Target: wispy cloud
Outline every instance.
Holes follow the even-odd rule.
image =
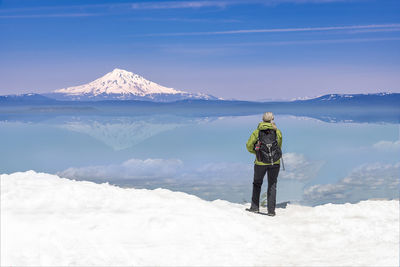
[[[310,45],[324,45],[335,44],[358,43],[380,42],[389,41],[400,41],[400,37],[387,37],[385,38],[358,38],[336,39],[296,40],[290,41],[281,41],[259,42],[244,42],[236,43],[206,44],[192,44],[188,45],[176,44],[154,44],[153,47],[163,52],[170,54],[182,54],[198,56],[223,55],[232,54],[237,54],[239,50],[249,51],[250,47],[259,47],[280,46],[303,45],[305,46]]]
[[[378,142],[374,144],[373,143],[373,148],[380,150],[383,150],[388,151],[386,150],[400,151],[400,140],[394,141],[389,141],[383,140]]]
[[[59,14],[36,14],[16,15],[0,15],[0,19],[10,19],[29,18],[68,18],[85,17],[100,16],[105,14],[95,13],[61,13]]]
[[[335,39],[313,40],[304,40],[282,41],[260,42],[247,43],[227,44],[225,45],[228,46],[237,46],[241,47],[248,46],[264,46],[287,45],[302,45],[325,44],[348,43],[372,42],[387,41],[399,41],[400,37],[388,37],[386,38],[355,38],[339,39]]]
[[[155,9],[192,9],[216,7],[219,8],[224,8],[237,5],[254,5],[273,6],[290,3],[295,4],[326,4],[338,2],[367,2],[367,0],[228,0],[204,0],[202,1],[165,1],[159,2],[153,1],[143,2],[135,1],[123,3],[111,3],[71,5],[38,6],[19,8],[4,8],[0,10],[1,13],[8,12],[28,11],[51,10],[74,9],[97,8],[115,9],[122,9],[125,11],[128,9],[136,10]]]
[[[340,2],[354,2],[354,0],[231,0],[227,1],[216,0],[212,1],[175,1],[155,2],[135,3],[130,6],[134,9],[172,9],[195,8],[205,8],[210,7],[225,8],[229,6],[239,5],[260,4],[258,5],[273,6],[286,3],[303,4],[318,4]],[[357,1],[363,1],[359,0]]]
[[[244,2],[242,1],[166,1],[164,2],[149,2],[135,3],[131,4],[131,8],[134,9],[172,9],[193,8],[216,7],[218,7],[223,8],[229,5],[240,4]]]
[[[132,18],[129,18],[125,20],[134,21],[158,21],[163,22],[167,21],[172,22],[190,22],[211,23],[234,23],[241,22],[241,20],[235,19],[226,19],[196,18],[186,18],[172,17],[168,18],[156,17],[153,18],[149,17],[136,17]]]
[[[367,33],[384,32],[393,32],[400,31],[400,27],[396,28],[391,28],[375,29],[369,29],[353,30],[346,32],[350,34],[359,33]]]
[[[311,32],[334,31],[350,30],[363,29],[373,29],[377,30],[382,29],[399,28],[400,24],[382,24],[360,25],[337,26],[321,27],[313,27],[291,28],[282,28],[260,29],[247,29],[239,30],[219,31],[197,32],[187,32],[165,33],[159,33],[145,34],[141,36],[185,36],[208,35],[224,35],[241,34],[264,33],[277,33],[300,32]]]
[[[150,159],[142,160],[133,158],[118,164],[103,165],[79,167],[79,168],[72,167],[58,173],[62,176],[74,179],[103,179],[107,180],[114,179],[142,179],[170,177],[177,175],[179,169],[183,167],[183,161],[176,159]]]
[[[5,8],[0,10],[0,12],[7,12],[30,11],[48,11],[52,10],[73,9],[91,9],[95,8],[112,9],[124,9],[126,12],[126,9],[138,10],[149,9],[179,9],[192,8],[215,7],[225,7],[231,5],[246,4],[259,2],[261,1],[234,1],[236,0],[228,1],[173,1],[151,2],[129,2],[123,3],[81,4],[65,5],[43,6],[38,6],[15,8]]]
[[[65,5],[42,6],[23,7],[7,8],[0,9],[0,13],[8,13],[21,12],[40,11],[51,12],[55,10],[60,10],[58,11],[66,10],[70,11],[75,10],[79,10],[81,11],[87,9],[107,9],[111,10],[114,9],[119,10],[123,9],[125,10],[130,8],[132,4],[128,3],[107,3],[103,4],[97,4]]]

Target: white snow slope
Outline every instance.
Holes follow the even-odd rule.
[[[59,89],[45,95],[45,96],[61,100],[83,100],[87,101],[96,100],[147,100],[159,102],[167,102],[188,99],[216,100],[217,98],[211,95],[200,93],[190,93],[163,86],[148,80],[141,76],[128,71],[116,68],[116,69],[93,81],[82,85]]]
[[[106,266],[146,265],[177,266],[209,265],[218,266],[295,266],[397,266],[399,262],[399,201],[364,201],[357,204],[334,205],[330,204],[314,207],[290,205],[285,209],[277,209],[277,216],[271,217],[244,212],[245,205],[235,204],[220,200],[209,202],[188,194],[161,189],[151,190],[126,189],[104,184],[69,180],[48,174],[29,171],[1,175],[1,265],[22,266],[64,266],[68,265],[91,266],[99,265]]]
[[[55,90],[54,93],[62,93],[70,95],[92,94],[94,96],[102,94],[132,94],[140,96],[144,96],[150,94],[172,94],[185,93],[185,92],[162,86],[156,83],[150,81],[138,75],[128,71],[116,68],[111,72],[87,84]]]

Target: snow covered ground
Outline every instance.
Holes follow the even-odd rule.
[[[235,204],[220,200],[209,202],[188,194],[161,189],[151,190],[125,189],[105,184],[69,180],[48,174],[29,171],[1,175],[1,265],[22,266],[36,265],[57,266],[73,265],[88,266],[158,265],[165,266],[193,265],[244,266],[264,265],[285,266],[290,265],[317,266],[399,266],[399,201],[364,201],[357,204],[334,205],[330,204],[314,207],[290,205],[285,209],[277,209],[277,217],[271,217],[253,214],[244,211],[245,205]]]

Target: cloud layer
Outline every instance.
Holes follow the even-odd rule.
[[[186,166],[181,159],[144,159],[146,160],[132,158],[119,164],[102,165],[78,167],[72,167],[58,173],[59,176],[75,179],[99,179],[103,180],[122,179],[171,179],[175,180],[182,179],[193,179],[201,181],[219,180],[242,181],[253,177],[253,165],[248,163],[234,162],[215,162],[194,166]],[[285,171],[281,170],[279,177],[280,179],[302,181],[310,180],[315,178],[323,163],[319,162],[310,161],[303,155],[295,153],[284,153]]]
[[[400,24],[394,23],[396,24],[381,24],[359,25],[336,26],[320,27],[312,27],[290,28],[280,28],[258,29],[243,29],[223,31],[196,32],[185,32],[150,34],[145,34],[145,36],[184,36],[207,35],[225,35],[240,34],[263,33],[279,33],[302,32],[323,32],[332,31],[355,30],[359,30],[372,29],[375,31],[381,30],[386,31],[389,29],[400,29]]]
[[[242,5],[252,5],[256,4],[267,6],[271,6],[288,3],[301,4],[317,4],[341,2],[350,2],[355,0],[211,0],[201,0],[199,1],[141,1],[122,3],[110,3],[78,4],[65,5],[43,6],[38,6],[19,8],[3,8],[0,12],[32,11],[39,11],[43,10],[47,11],[65,9],[100,9],[117,10],[130,9],[135,10],[158,9],[180,9],[217,8],[225,8],[229,6]]]
[[[317,175],[324,163],[323,161],[311,161],[307,159],[304,155],[295,153],[285,153],[283,156],[285,167],[285,171],[280,172],[280,178],[283,179],[303,181],[310,180],[314,179]]]
[[[380,150],[399,150],[400,152],[400,140],[394,141],[389,141],[383,140],[378,142],[374,144],[373,143],[373,148]]]
[[[393,164],[385,164],[381,163],[367,164],[362,165],[356,168],[346,177],[342,179],[336,184],[324,184],[314,185],[305,189],[304,192],[304,200],[309,203],[322,203],[335,202],[339,203],[350,200],[351,201],[357,201],[365,199],[386,197],[390,196],[394,198],[399,198],[399,184],[400,162]]]
[[[61,175],[59,176],[75,179],[100,179],[104,180],[121,179],[146,179],[163,178],[175,176],[183,166],[183,161],[176,159],[147,159],[143,160],[139,159],[130,159],[119,164],[91,166],[76,168],[72,167],[56,174]]]

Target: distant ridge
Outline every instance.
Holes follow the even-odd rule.
[[[367,104],[376,105],[396,105],[400,106],[400,93],[381,92],[381,93],[356,94],[328,94],[324,95],[314,98],[302,100],[296,100],[291,102],[296,103],[312,103],[320,105],[338,105],[342,104],[361,105],[369,105]]]
[[[154,82],[150,81],[139,75],[125,70],[116,68],[116,69],[93,81],[82,85],[59,89],[43,95],[56,99],[61,100],[90,101],[105,100],[145,100],[159,102],[168,102],[186,99],[193,99],[216,100],[217,98],[211,95],[200,93],[191,93],[170,88],[160,85]]]
[[[369,97],[379,97],[383,96],[396,95],[396,93],[388,92],[382,92],[380,93],[376,93],[356,94],[327,94],[314,97],[304,97],[292,99],[292,101],[302,101],[313,100],[328,101],[346,99],[360,98],[361,96],[362,98]]]
[[[56,116],[76,114],[99,115],[116,114],[129,116],[163,114],[171,114],[181,116],[198,116],[202,117],[227,116],[240,116],[260,114],[266,111],[271,111],[275,114],[283,114],[316,118],[328,122],[344,121],[349,122],[379,122],[400,123],[400,93],[378,93],[374,94],[336,95],[332,94],[312,99],[282,102],[264,102],[229,100],[181,99],[183,100],[172,101],[126,100],[72,101],[62,101],[46,97],[39,94],[31,94],[0,96],[0,118],[9,120],[21,116],[25,118],[35,118],[38,114],[45,116]]]
[[[253,103],[256,105],[264,103],[282,106],[313,105],[339,105],[343,104],[360,105],[379,105],[400,106],[400,93],[385,92],[381,93],[357,94],[328,94],[313,98],[298,99],[285,101],[281,100],[277,101],[273,100],[262,102],[258,101],[230,100],[219,99],[209,95],[197,94],[192,94],[167,88],[176,91],[169,93],[146,93],[142,92],[142,95],[137,94],[133,94],[133,92],[117,93],[112,92],[107,95],[103,92],[98,92],[98,94],[84,93],[70,90],[75,93],[63,93],[67,89],[58,89],[59,93],[38,94],[34,93],[9,95],[0,96],[0,103],[30,104],[49,103],[47,104],[62,103],[59,101],[76,102],[88,101],[93,102],[106,100],[110,100],[117,105],[118,102],[129,100],[149,101],[154,102],[168,102],[195,103],[199,101],[216,100],[212,102],[225,103]]]
[[[24,94],[6,95],[0,96],[0,103],[7,104],[15,104],[22,105],[27,104],[25,105],[34,104],[47,104],[56,103],[58,102],[54,99],[47,97],[44,96],[40,94],[32,93],[26,93],[28,94]]]

